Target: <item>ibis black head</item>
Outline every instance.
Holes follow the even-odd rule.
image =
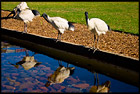
[[[18,15],[20,15],[18,14],[22,11],[18,8],[17,8],[13,10],[15,14],[14,14],[13,18],[14,18]]]
[[[17,10],[18,13],[21,12],[21,11],[18,7]]]
[[[41,17],[47,17],[47,14],[45,13],[43,13]]]
[[[85,15],[88,15],[88,12],[85,12]]]
[[[48,19],[48,15],[45,13],[43,13],[41,17],[43,17],[46,21],[50,23],[50,21]]]
[[[12,18],[16,17],[14,16],[17,15],[18,10],[20,13],[20,9],[16,8],[14,8],[12,12],[11,10],[11,13],[6,17],[8,17],[12,14],[13,14]]]
[[[87,27],[88,25],[88,12],[85,12],[85,16]]]

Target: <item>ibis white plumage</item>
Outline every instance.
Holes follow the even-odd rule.
[[[15,14],[13,16],[14,19],[16,19],[24,21],[24,32],[28,33],[27,32],[27,23],[31,22],[33,19],[34,18],[41,15],[40,14],[37,10],[32,10],[28,8],[30,7],[28,7],[26,2],[21,2],[18,6],[17,4],[17,8],[16,6],[11,13],[7,16],[8,18],[11,14]]]
[[[57,41],[60,40],[61,40],[61,35],[65,32],[63,31],[69,30],[74,31],[74,26],[70,21],[69,23],[66,19],[59,17],[49,17],[46,13],[42,13],[44,14],[42,15],[44,19],[48,22],[57,30],[58,30],[58,34]]]
[[[98,18],[92,18],[89,20],[88,16],[88,12],[85,12],[86,23],[89,30],[93,33],[94,33],[94,44],[92,49],[98,50],[96,49],[98,49],[98,45],[99,37],[101,34],[106,34],[106,32],[111,30],[109,26],[102,20]],[[97,34],[97,46],[95,49],[95,44],[96,36]],[[95,34],[96,34],[96,35],[95,36]]]
[[[24,21],[24,32],[28,33],[27,32],[27,23],[31,22],[34,17],[34,15],[30,9],[25,9],[23,10],[17,9],[17,15],[13,18]]]
[[[6,17],[8,17],[12,14],[13,14],[12,18],[13,16],[14,18],[17,13],[17,9],[21,10],[28,9],[30,8],[28,7],[26,2],[22,2],[16,6],[13,10],[14,11],[10,11],[12,12]],[[40,16],[40,13],[36,10],[32,10],[32,11],[35,16],[36,18],[36,16]]]

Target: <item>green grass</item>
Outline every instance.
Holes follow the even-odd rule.
[[[84,12],[87,11],[89,12],[89,18],[99,18],[105,21],[110,26],[112,30],[116,30],[133,33],[134,34],[139,34],[139,3],[137,2],[27,2],[28,6],[32,9],[34,9],[38,10],[41,14],[45,13],[49,15],[50,16],[59,16],[65,18],[70,21],[73,22],[81,23],[82,24],[86,24]],[[1,9],[6,10],[12,10],[15,6],[21,2],[1,2]]]

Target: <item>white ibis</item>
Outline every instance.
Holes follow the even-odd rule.
[[[13,11],[7,16],[8,18],[11,14],[15,14],[13,16],[14,19],[16,19],[24,21],[24,32],[28,33],[27,32],[27,23],[31,22],[33,19],[34,18],[37,16],[40,16],[40,13],[36,10],[30,10],[29,7],[28,7],[26,2],[22,2],[18,5],[17,6],[17,7],[13,9]]]
[[[8,17],[12,14],[13,14],[12,18],[13,17],[16,15],[17,9],[24,10],[25,9],[29,9],[29,7],[28,7],[26,2],[22,2],[16,6],[13,10],[14,11],[10,11],[12,12],[6,17]],[[40,13],[36,10],[32,10],[33,14],[36,16],[40,16]]]
[[[49,17],[47,14],[43,13],[43,15],[42,15],[44,19],[48,22],[57,30],[58,30],[58,34],[57,41],[60,40],[61,40],[61,35],[65,32],[63,31],[69,30],[74,31],[74,25],[70,22],[63,18],[59,17]]]
[[[9,17],[12,13],[14,18],[15,14],[16,16],[17,9],[24,10],[22,9],[30,8],[28,7],[26,2],[22,2],[16,6],[13,10],[7,17]]]
[[[34,15],[30,9],[28,9],[20,10],[18,7],[17,11],[17,15],[13,18],[24,21],[24,32],[28,33],[27,32],[27,23],[31,22],[32,20],[35,16]]]
[[[102,20],[98,18],[92,18],[89,20],[88,16],[88,12],[85,12],[86,23],[89,30],[93,33],[94,33],[94,44],[92,49],[97,50],[98,49],[98,45],[99,37],[101,34],[106,34],[106,32],[111,30],[109,26]],[[97,39],[97,46],[95,49],[95,40]],[[96,37],[97,34],[97,38]],[[95,36],[95,34],[96,34],[96,35]]]

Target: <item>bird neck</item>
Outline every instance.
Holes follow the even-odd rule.
[[[47,22],[51,23],[51,19],[47,14]]]
[[[87,14],[86,16],[86,23],[88,27],[88,25],[89,19]]]
[[[46,16],[43,16],[46,21],[50,23],[50,18],[47,14]]]
[[[14,10],[15,13],[13,17],[14,19],[17,18],[18,18],[18,16],[21,11],[18,7],[16,11]]]

